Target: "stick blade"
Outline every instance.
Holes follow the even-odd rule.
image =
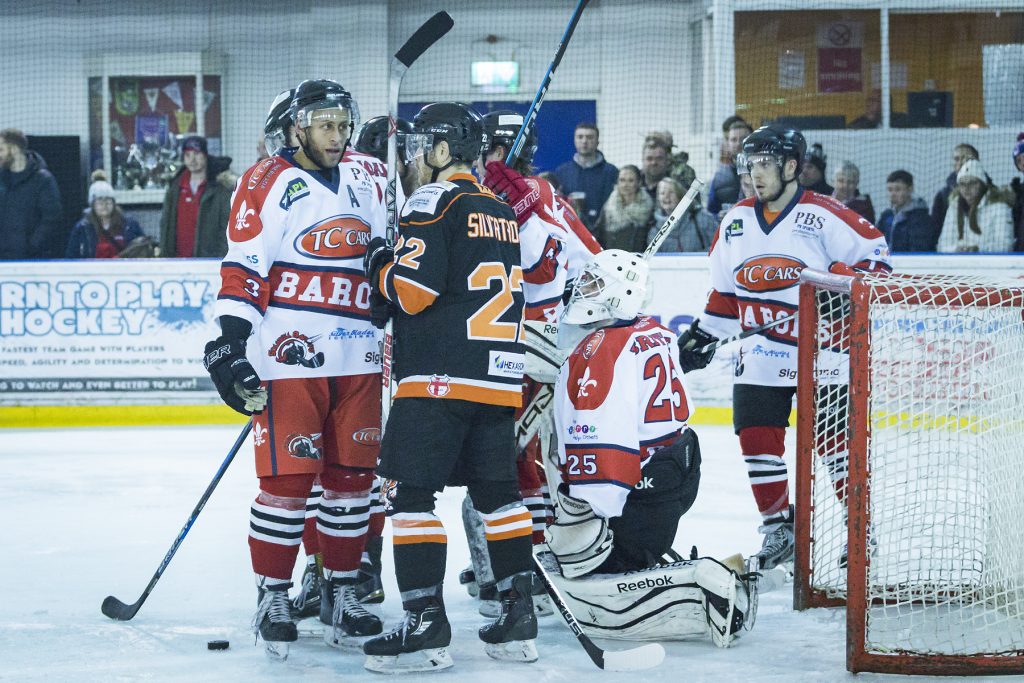
[[[445,10],[435,14],[422,25],[405,43],[394,56],[407,69],[432,45],[447,33],[455,25],[452,18]]]
[[[127,621],[133,618],[138,610],[138,605],[128,605],[122,602],[113,596],[107,596],[104,600],[101,606],[101,612],[109,618],[120,621]]]
[[[603,664],[602,668],[607,671],[616,671],[620,672],[646,670],[660,665],[664,660],[666,654],[663,645],[656,643],[650,643],[633,649],[618,651],[604,650]]]

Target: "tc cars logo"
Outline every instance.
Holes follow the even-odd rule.
[[[739,288],[752,292],[771,292],[787,289],[798,284],[800,273],[807,265],[798,259],[780,255],[763,255],[746,260],[735,270],[735,282]]]
[[[329,218],[303,230],[295,239],[294,244],[296,251],[315,259],[342,259],[362,257],[370,240],[370,227],[360,219],[354,216],[346,216],[342,215]]]

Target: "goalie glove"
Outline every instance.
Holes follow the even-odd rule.
[[[221,321],[223,335],[207,343],[204,352],[203,362],[222,400],[231,408],[244,415],[262,412],[267,402],[267,392],[261,385],[260,379],[246,357],[246,347],[244,338],[252,328],[248,322],[232,316],[222,316]]]
[[[558,562],[562,573],[567,578],[574,578],[590,573],[599,567],[611,553],[614,535],[606,519],[597,516],[588,502],[568,496],[568,487],[563,484],[555,488],[555,522],[546,529],[545,534],[546,543]]]
[[[484,184],[507,202],[512,208],[520,225],[534,213],[535,206],[540,200],[540,192],[529,183],[525,177],[507,166],[503,161],[493,161],[486,164],[486,172],[484,180]]]
[[[719,338],[699,328],[699,319],[695,319],[690,327],[681,333],[678,340],[680,366],[684,373],[705,368],[711,361],[715,354],[715,348],[705,352],[698,351],[704,346],[717,342]]]

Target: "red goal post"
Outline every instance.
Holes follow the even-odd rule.
[[[794,608],[847,606],[847,668],[851,671],[953,675],[1024,673],[1024,282],[970,276],[866,274],[854,277],[806,270],[801,274],[796,497]]]

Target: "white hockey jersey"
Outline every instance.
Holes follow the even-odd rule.
[[[521,260],[524,274],[523,290],[526,301],[525,319],[552,323],[557,321],[563,307],[562,298],[567,281],[575,278],[581,270],[601,248],[569,204],[557,194],[551,184],[539,178],[531,177],[525,180],[540,197],[533,214],[520,225]]]
[[[833,198],[801,189],[769,225],[765,218],[761,203],[752,198],[741,200],[724,217],[714,237],[710,253],[712,286],[701,323],[702,327],[720,336],[735,334],[735,320],[742,329],[752,329],[797,311],[799,300],[799,274],[805,268],[827,271],[833,263],[840,262],[864,271],[891,271],[889,252],[884,236],[869,222]],[[770,386],[795,386],[797,382],[797,330],[796,319],[742,340],[734,373],[736,383]]]
[[[653,452],[671,443],[693,414],[693,407],[685,389],[683,374],[677,362],[676,335],[646,315],[628,324],[603,328],[591,333],[579,343],[561,367],[557,382],[554,411],[563,479],[569,484],[570,495],[587,501],[599,516],[606,518],[619,516],[629,493],[641,479],[641,469]]]
[[[329,174],[302,169],[295,160],[291,149],[253,165],[242,175],[233,195],[228,231],[228,251],[221,265],[222,284],[215,309],[217,316],[230,315],[248,320],[254,327],[247,344],[247,358],[263,380],[367,374],[380,372],[379,332],[369,323],[369,287],[361,262],[371,237],[384,236],[386,223],[385,199],[386,169],[377,159],[349,150],[338,167]]]

